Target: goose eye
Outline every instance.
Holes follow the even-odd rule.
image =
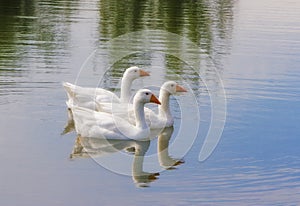
[[[137,72],[137,70],[134,70],[134,72]]]
[[[174,84],[172,84],[171,87],[174,87]]]
[[[147,95],[149,95],[149,92],[144,93]]]

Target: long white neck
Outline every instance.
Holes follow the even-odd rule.
[[[161,103],[162,104],[158,106],[158,112],[159,116],[166,118],[169,120],[170,119],[172,119],[172,114],[171,114],[169,105],[170,93],[167,91],[163,89],[160,90],[159,100]]]
[[[131,90],[132,80],[125,77],[123,77],[121,81],[121,89],[120,98],[121,102],[126,103],[128,103],[130,99],[131,94]]]
[[[136,127],[144,129],[146,129],[148,126],[145,119],[144,107],[144,103],[141,103],[134,100],[133,104],[134,106],[134,110],[136,122]]]

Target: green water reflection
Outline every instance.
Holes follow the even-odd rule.
[[[110,39],[126,33],[148,29],[159,29],[174,33],[188,38],[196,44],[211,54],[215,38],[227,39],[230,38],[233,16],[233,1],[221,1],[221,0],[212,2],[206,1],[175,1],[171,0],[165,1],[123,1],[117,0],[109,1],[103,0],[99,2],[100,22],[99,30],[104,39]]]
[[[72,22],[71,15],[76,12],[76,1],[22,1],[15,0],[13,1],[0,1],[0,43],[0,69],[4,70],[8,68],[13,69],[22,69],[26,70],[37,69],[35,68],[28,68],[30,65],[39,63],[41,68],[43,64],[47,64],[50,68],[54,64],[61,55],[65,55],[68,53],[67,49],[68,41],[70,37],[70,26]]]
[[[158,29],[174,33],[189,39],[197,45],[209,55],[213,55],[213,49],[217,44],[221,44],[229,40],[231,34],[233,14],[232,10],[233,6],[233,1],[175,1],[122,1],[118,0],[108,1],[104,0],[92,2],[93,1],[83,3],[79,1],[39,1],[35,0],[27,1],[16,0],[12,1],[0,1],[0,15],[1,19],[0,24],[0,68],[2,72],[6,71],[11,75],[11,70],[34,70],[41,69],[46,72],[57,71],[58,64],[67,60],[62,56],[69,56],[72,45],[71,38],[72,26],[78,22],[83,18],[90,18],[77,14],[80,10],[85,9],[88,13],[90,8],[83,8],[83,5],[92,3],[99,6],[96,12],[99,12],[98,19],[99,24],[98,28],[99,38],[96,42],[95,47],[111,39],[127,33],[137,31]],[[167,68],[180,72],[180,62],[172,61],[166,57],[165,62]],[[172,49],[174,46],[167,42],[163,42],[160,46]],[[168,66],[170,61],[175,63]],[[78,34],[83,31],[77,30]],[[123,48],[126,49],[126,43]],[[178,64],[177,68],[173,66]]]

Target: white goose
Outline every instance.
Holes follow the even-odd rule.
[[[66,103],[69,108],[73,106],[77,106],[91,109],[95,111],[96,106],[95,101],[100,102],[119,102],[125,103],[129,102],[131,95],[131,86],[133,81],[137,78],[150,75],[149,73],[143,70],[138,67],[134,66],[129,68],[124,72],[121,82],[121,87],[120,98],[115,94],[105,89],[101,88],[95,88],[81,87],[67,82],[63,82],[63,85],[66,91],[68,96],[68,100]]]
[[[159,100],[162,104],[158,106],[158,114],[157,114],[149,108],[145,108],[146,121],[148,125],[151,129],[157,129],[162,128],[169,127],[173,126],[174,120],[171,113],[169,104],[170,96],[175,94],[178,92],[187,92],[187,90],[178,84],[174,81],[166,81],[161,87],[159,95]],[[114,116],[118,116],[124,119],[126,119],[133,124],[135,124],[135,119],[133,110],[135,109],[132,104],[107,103],[97,102],[97,110],[100,111],[113,114]]]
[[[155,96],[150,90],[146,89],[140,89],[136,94],[133,99],[134,114],[136,119],[136,124],[135,126],[131,124],[126,120],[120,117],[113,117],[113,115],[108,113],[95,111],[85,108],[75,106],[71,108],[73,113],[73,117],[75,125],[75,129],[78,134],[83,137],[89,137],[109,139],[120,139],[147,140],[150,134],[150,130],[146,122],[144,112],[144,104],[151,102],[158,104],[160,104],[159,100]]]

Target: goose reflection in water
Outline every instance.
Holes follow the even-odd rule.
[[[85,137],[77,136],[74,147],[72,152],[70,156],[71,159],[82,157],[100,157],[105,155],[109,155],[117,152],[124,151],[128,148],[134,148],[133,152],[134,154],[133,162],[132,167],[132,177],[135,183],[139,186],[148,186],[147,182],[149,183],[157,179],[157,176],[159,176],[159,172],[152,173],[143,171],[143,165],[145,153],[147,152],[151,141],[121,140],[114,140],[94,138]]]
[[[75,130],[75,127],[73,117],[72,110],[68,108],[67,110],[68,118],[67,122],[62,133],[60,134],[63,135],[67,134]]]
[[[173,133],[174,129],[173,125],[172,127],[167,127],[162,130],[158,136],[158,142],[157,149],[159,162],[161,166],[162,167],[166,169],[175,169],[175,167],[173,167],[181,164],[184,163],[184,160],[175,158],[172,158],[169,154],[169,145],[170,139]]]
[[[161,175],[157,172],[146,172],[143,170],[143,166],[145,155],[149,148],[151,141],[121,140],[114,140],[94,138],[85,137],[77,136],[70,158],[72,159],[85,157],[87,158],[96,157],[98,158],[105,155],[109,155],[118,152],[126,151],[129,155],[131,153],[134,155],[132,165],[132,171],[131,173],[133,180],[137,186],[142,187],[148,187],[150,183],[158,179],[157,176]],[[162,168],[167,170],[177,168],[175,167],[185,162],[181,159],[172,158],[169,154],[168,150],[170,139],[173,133],[174,127],[169,127],[162,130],[152,130],[150,135],[154,135],[158,136],[158,143],[157,148],[158,160]]]

